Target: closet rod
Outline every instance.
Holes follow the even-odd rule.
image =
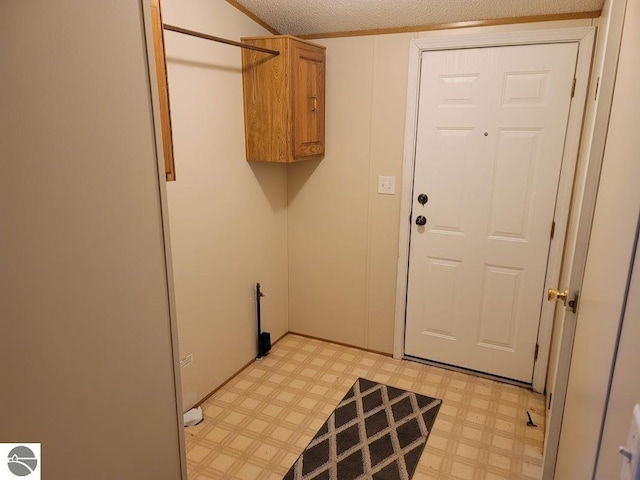
[[[279,51],[246,44],[198,32],[175,26],[164,23],[162,27],[166,30],[172,31],[201,38],[226,44],[243,48],[262,52],[271,54],[275,56],[280,55]]]

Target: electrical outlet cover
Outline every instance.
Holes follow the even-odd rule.
[[[190,354],[188,355],[180,361],[180,364],[181,368],[184,368],[193,362],[194,360],[193,354]]]

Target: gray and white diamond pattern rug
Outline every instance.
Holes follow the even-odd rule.
[[[364,379],[359,378],[335,409],[285,476],[283,480],[408,480],[412,478],[441,404],[441,400],[428,397]]]

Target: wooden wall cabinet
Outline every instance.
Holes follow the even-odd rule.
[[[287,35],[282,36],[242,38],[243,43],[279,51],[278,56],[246,49],[242,53],[245,126],[246,154],[248,160],[287,163],[323,157],[325,148],[325,47],[321,46]]]

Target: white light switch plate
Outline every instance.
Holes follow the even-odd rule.
[[[395,176],[378,176],[378,194],[388,194],[392,195],[395,194],[395,180],[396,180]]]

